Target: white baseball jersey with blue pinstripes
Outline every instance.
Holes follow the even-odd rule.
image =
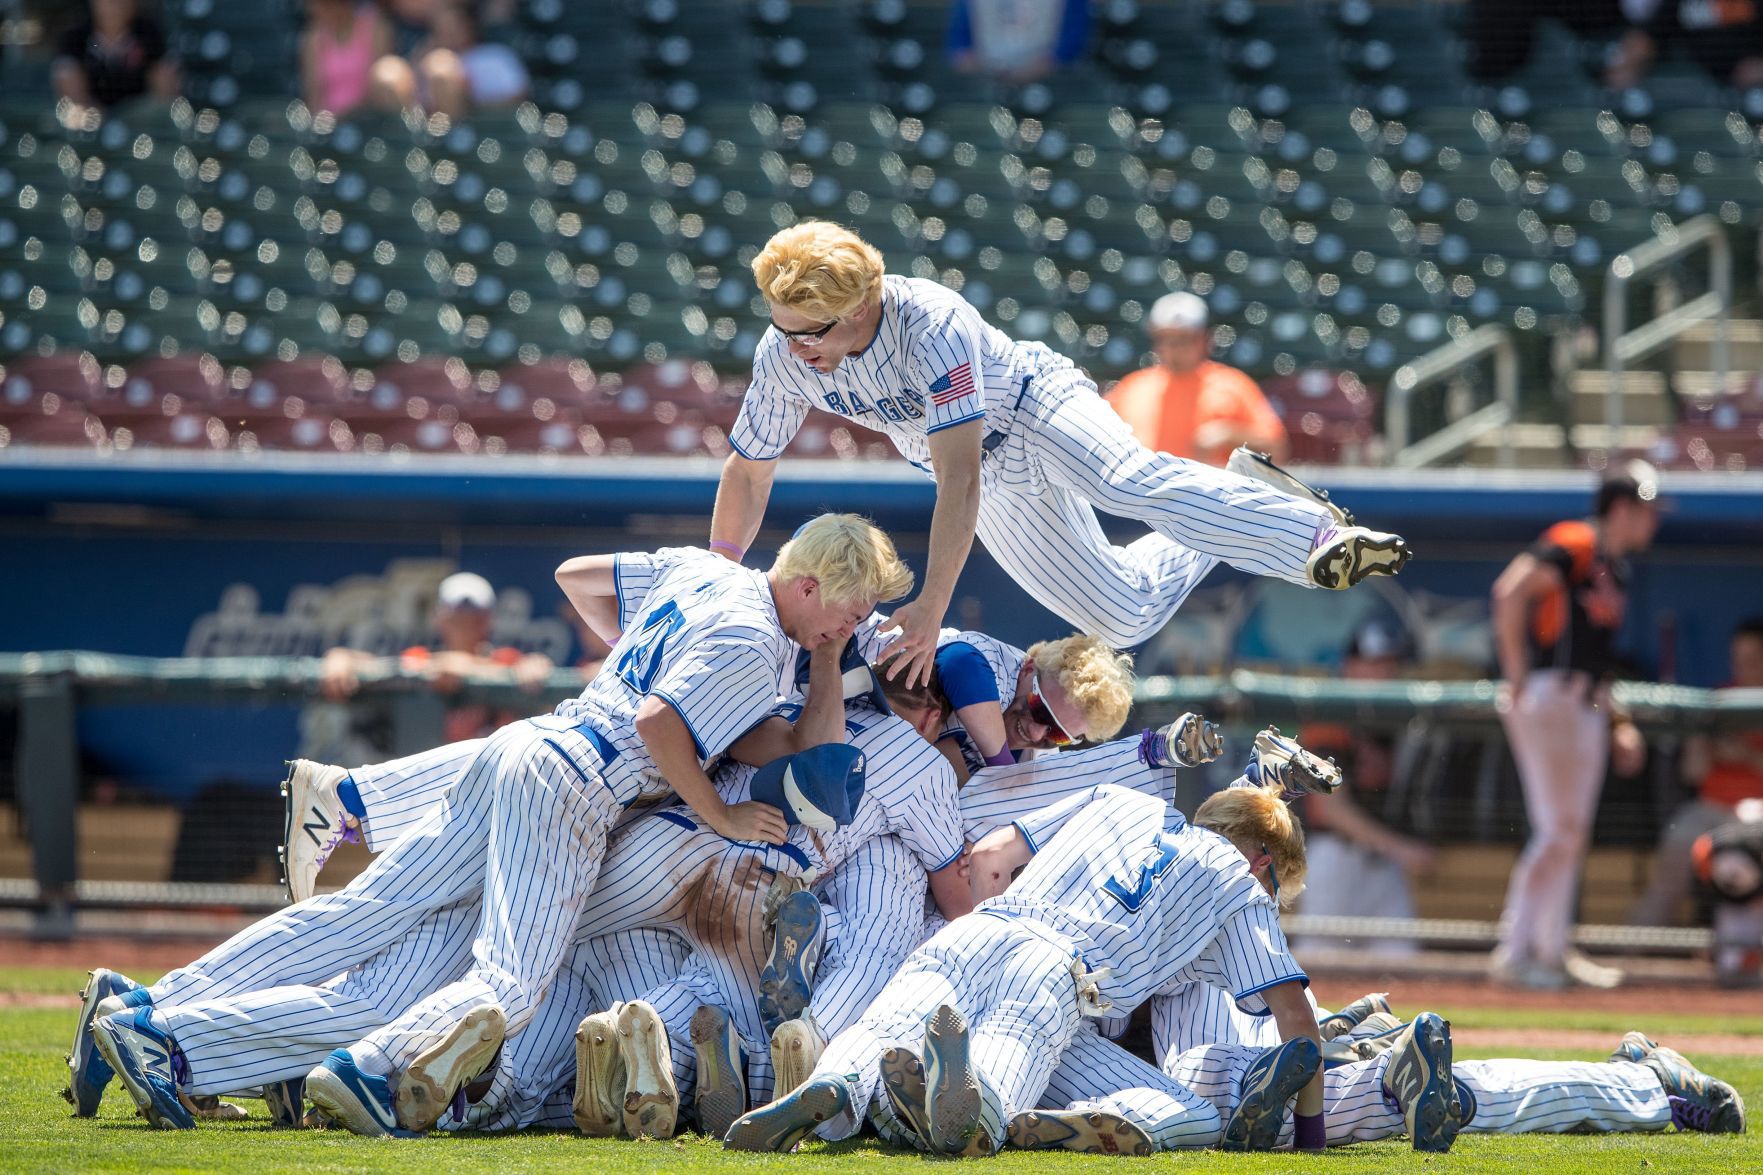
[[[1166,987],[1197,980],[1223,987],[1251,1014],[1266,1011],[1260,993],[1279,983],[1308,980],[1288,952],[1273,901],[1252,875],[1243,856],[1225,837],[1187,825],[1180,813],[1158,797],[1102,785],[1016,823],[1036,854],[1006,893],[981,904],[980,910],[1037,918],[1075,940],[1091,970],[1112,969],[1101,990],[1122,1015]]]
[[[1023,650],[980,632],[945,628],[940,631],[937,643],[939,649],[958,643],[969,645],[983,658],[996,681],[1000,709],[1006,709],[1014,702],[1019,674],[1027,653]],[[986,766],[985,758],[969,739],[959,717],[952,714],[940,737],[954,740],[959,747],[971,774]]]

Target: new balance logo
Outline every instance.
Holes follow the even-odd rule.
[[[301,828],[310,838],[314,845],[322,847],[328,838],[332,830],[329,820],[323,810],[315,804],[310,810],[312,818],[303,822]]]

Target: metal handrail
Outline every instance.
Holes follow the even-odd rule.
[[[1610,264],[1604,295],[1603,333],[1607,379],[1606,424],[1611,445],[1615,445],[1623,424],[1623,398],[1621,378],[1626,364],[1659,350],[1693,326],[1711,317],[1716,320],[1714,355],[1717,389],[1724,393],[1729,372],[1728,333],[1732,299],[1732,246],[1721,221],[1713,214],[1704,214],[1676,227],[1669,235],[1656,237],[1618,255]],[[1712,290],[1627,331],[1627,295],[1629,283],[1705,244],[1709,247]]]
[[[1498,452],[1498,462],[1503,468],[1514,465],[1514,449],[1509,424],[1516,419],[1518,406],[1518,354],[1511,332],[1503,326],[1487,324],[1399,368],[1387,392],[1385,430],[1391,450],[1388,464],[1411,469],[1427,465],[1497,428],[1505,428]],[[1495,402],[1420,441],[1410,444],[1410,401],[1419,390],[1454,374],[1490,353],[1493,357]]]

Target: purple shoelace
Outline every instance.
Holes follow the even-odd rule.
[[[1708,1107],[1675,1095],[1669,1095],[1668,1100],[1671,1110],[1672,1122],[1679,1130],[1708,1131],[1714,1112]]]

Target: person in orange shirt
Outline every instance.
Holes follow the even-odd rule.
[[[1148,318],[1149,335],[1159,364],[1126,375],[1104,396],[1147,448],[1221,467],[1239,445],[1268,454],[1276,463],[1286,460],[1289,446],[1285,427],[1254,380],[1239,370],[1211,359],[1207,305],[1193,293],[1179,292],[1163,296],[1152,305]]]
[[[1763,731],[1744,731],[1713,738],[1697,735],[1686,742],[1682,763],[1683,778],[1698,783],[1698,798],[1675,811],[1662,837],[1650,884],[1630,918],[1636,925],[1673,925],[1693,883],[1692,847],[1699,836],[1734,819],[1735,809],[1746,800],[1763,800]],[[1730,677],[1725,688],[1763,688],[1763,616],[1746,620],[1733,631],[1730,644]]]

